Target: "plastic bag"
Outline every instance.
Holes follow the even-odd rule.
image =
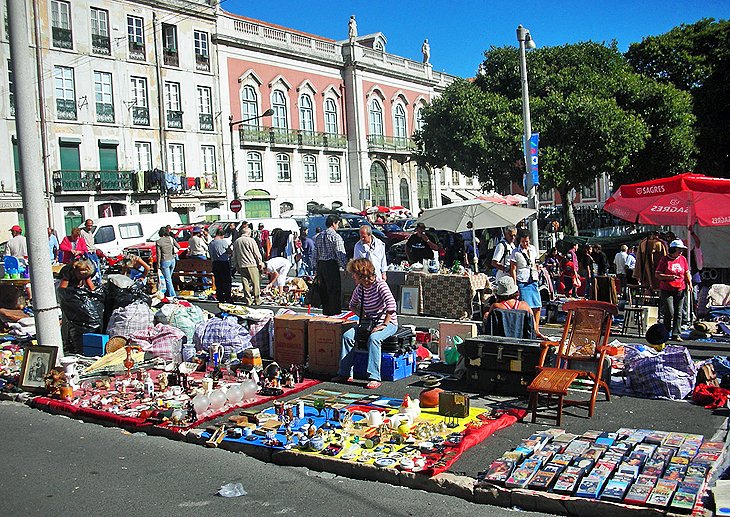
[[[195,329],[196,326],[205,319],[203,311],[199,307],[191,305],[186,307],[181,304],[166,304],[155,314],[154,319],[155,323],[160,323],[178,328],[185,334],[188,342],[192,342]]]
[[[107,326],[107,334],[111,336],[122,336],[127,338],[134,333],[147,328],[153,325],[153,314],[150,308],[146,304],[139,302],[126,306],[115,309],[112,313]]]
[[[57,294],[62,313],[62,325],[61,329],[65,352],[82,353],[83,349],[82,337],[86,333],[103,333],[104,302],[106,293],[103,287],[92,292],[86,288],[77,288],[70,287],[63,289],[59,289]]]
[[[230,483],[219,487],[218,495],[229,498],[243,496],[247,495],[247,493],[243,487],[241,483]]]

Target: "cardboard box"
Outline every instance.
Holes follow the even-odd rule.
[[[444,358],[444,350],[448,345],[449,341],[448,337],[458,336],[465,339],[477,336],[477,327],[476,323],[470,322],[439,322],[439,357],[443,362]]]
[[[310,320],[308,324],[308,368],[310,372],[329,375],[336,375],[338,371],[341,351],[342,334],[355,324],[339,318],[316,317]]]
[[[286,314],[274,317],[274,360],[282,367],[287,367],[293,364],[306,364],[308,339],[307,324],[312,317],[308,315],[290,314]]]

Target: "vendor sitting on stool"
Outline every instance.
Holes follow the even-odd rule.
[[[381,375],[380,370],[382,342],[396,333],[398,328],[396,312],[397,308],[395,300],[386,282],[380,277],[376,275],[373,265],[368,258],[361,258],[350,261],[346,270],[351,273],[356,284],[348,307],[365,318],[378,318],[378,322],[368,339],[367,346],[369,356],[367,370],[369,381],[365,388],[376,389],[381,386]],[[355,355],[355,328],[351,328],[342,335],[341,357],[338,376],[332,380],[336,382],[352,382],[352,371]]]

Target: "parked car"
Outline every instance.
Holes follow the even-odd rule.
[[[376,224],[375,227],[383,232],[386,237],[391,245],[404,240],[408,239],[412,233],[411,231],[404,231],[398,224],[394,223],[386,223],[380,225]]]
[[[125,248],[145,243],[145,235],[149,235],[154,231],[158,231],[160,227],[168,224],[175,225],[181,225],[180,215],[175,212],[163,212],[152,214],[142,214],[127,216],[117,216],[97,219],[93,229],[94,243],[98,252],[102,252],[105,257],[111,261],[118,258]]]
[[[360,240],[359,231],[359,226],[358,229],[350,228],[346,228],[338,229],[337,232],[343,239],[348,260],[353,258],[355,244]],[[386,257],[387,255],[387,251],[390,246],[386,239],[374,232],[373,235],[385,243],[386,249]]]
[[[415,231],[415,227],[418,219],[412,218],[409,219],[403,219],[394,221],[394,223],[400,226],[402,230],[407,232],[411,232]]]
[[[363,215],[344,213],[339,213],[341,221],[337,232],[346,240],[346,250],[348,239],[352,240],[353,236],[357,236],[352,243],[352,248],[359,238],[358,232],[361,225],[373,226]],[[326,219],[327,215],[318,215],[313,215],[307,216],[306,223],[307,233],[310,238],[315,239],[317,227],[325,231]],[[377,228],[373,227],[373,234],[386,244],[386,249],[390,247],[390,241],[383,232]],[[352,249],[348,253],[348,257],[352,257]]]
[[[158,230],[151,234],[144,243],[128,247],[123,250],[125,254],[129,253],[137,255],[150,265],[157,262],[156,249],[155,243],[159,239]],[[192,229],[196,226],[202,225],[183,225],[171,228],[171,235],[177,242],[180,247],[178,254],[183,259],[187,252],[188,242],[192,234]]]
[[[440,252],[439,251],[440,261],[447,267],[451,267],[456,260],[463,261],[464,249],[464,244],[463,237],[458,233],[445,230],[433,230],[437,237],[439,242]],[[408,261],[406,253],[406,239],[391,246],[388,252],[388,263],[399,264],[404,261]]]

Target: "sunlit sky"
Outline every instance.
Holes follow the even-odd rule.
[[[446,2],[433,0],[367,1],[322,0],[312,3],[290,0],[267,2],[239,0],[222,0],[221,7],[230,12],[337,40],[346,39],[348,18],[355,14],[360,35],[382,31],[388,40],[386,51],[412,59],[421,61],[421,44],[426,37],[431,46],[431,62],[435,70],[465,77],[474,75],[485,50],[492,46],[516,45],[516,28],[520,23],[529,29],[538,46],[550,46],[589,40],[601,42],[617,41],[621,50],[649,35],[661,34],[682,23],[690,24],[707,17],[718,19],[730,19],[730,0],[647,0],[510,2],[499,0],[459,0]]]

